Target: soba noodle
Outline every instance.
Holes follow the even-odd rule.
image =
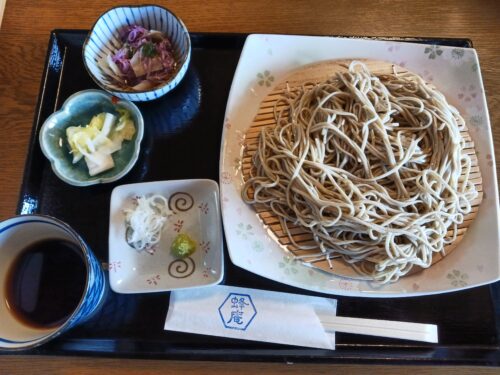
[[[444,247],[456,240],[458,227],[471,210],[471,202],[479,195],[470,179],[471,158],[463,152],[465,142],[459,132],[464,129],[464,121],[456,109],[448,104],[443,94],[430,87],[418,76],[411,73],[396,73],[377,77],[361,62],[353,61],[346,72],[320,84],[306,84],[297,89],[289,90],[276,102],[274,112],[276,125],[265,127],[261,132],[250,178],[243,184],[242,197],[248,204],[264,204],[277,215],[292,244],[302,251],[299,259],[308,262],[324,259],[339,257],[353,266],[361,278],[384,283],[397,281],[415,266],[426,268],[432,264],[433,253],[444,251]],[[290,226],[300,226],[312,234],[314,245],[297,244],[290,232]]]

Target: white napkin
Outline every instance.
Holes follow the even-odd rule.
[[[167,315],[164,329],[167,330],[250,340],[335,350],[335,333],[326,333],[317,315],[336,315],[337,300],[316,297],[220,285],[211,287],[181,290],[171,292],[169,309]]]

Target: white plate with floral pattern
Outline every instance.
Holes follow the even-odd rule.
[[[118,293],[137,293],[156,292],[195,287],[215,285],[221,282],[224,272],[222,237],[219,203],[219,190],[216,182],[209,180],[174,180],[131,184],[118,186],[112,192],[110,208],[109,249],[109,277],[111,289]],[[157,194],[162,195],[167,200],[170,212],[162,232],[160,242],[148,250],[137,251],[126,242],[125,209],[134,208],[134,200],[139,196],[151,196]],[[180,259],[174,257],[170,250],[173,240],[180,233],[186,234],[197,243],[196,250],[190,257]]]
[[[500,279],[500,244],[498,191],[492,137],[487,107],[477,55],[475,49],[450,47],[402,42],[342,38],[278,35],[250,35],[246,41],[234,77],[227,105],[221,149],[220,170],[221,203],[224,227],[230,258],[235,265],[267,278],[297,287],[329,294],[370,297],[402,297],[435,294],[465,289],[490,283]],[[403,278],[396,283],[380,286],[372,283],[333,276],[296,261],[271,237],[251,206],[245,204],[240,197],[243,180],[241,168],[241,159],[245,134],[257,112],[261,102],[277,82],[291,71],[304,65],[319,61],[345,58],[374,59],[392,62],[419,74],[445,94],[449,102],[457,108],[465,119],[476,148],[483,180],[484,197],[477,216],[457,249],[442,260],[426,270]]]

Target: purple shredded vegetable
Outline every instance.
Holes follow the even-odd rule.
[[[157,86],[168,79],[174,73],[176,66],[173,50],[171,43],[165,35],[157,31],[148,30],[141,26],[135,25],[124,27],[118,34],[123,44],[121,48],[111,55],[111,59],[118,69],[121,74],[121,78],[123,82],[118,82],[130,88],[140,85],[143,87],[153,87]]]

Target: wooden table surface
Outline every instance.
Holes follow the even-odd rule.
[[[497,160],[500,155],[500,65],[499,61],[500,13],[500,1],[447,1],[441,0],[385,1],[287,1],[255,0],[233,1],[198,1],[172,0],[156,2],[173,10],[185,23],[190,31],[221,32],[390,36],[465,37],[472,39],[479,56],[494,135]],[[49,34],[51,30],[58,28],[75,29],[88,29],[102,12],[118,3],[112,0],[8,0],[0,30],[0,174],[0,221],[14,214],[19,191]],[[260,372],[269,373],[297,373],[314,372],[321,374],[336,370],[348,373],[362,373],[368,369],[362,366],[330,365],[315,365],[309,368],[302,365],[268,364],[248,364],[242,365],[218,363],[153,361],[83,358],[47,358],[16,356],[2,356],[0,360],[0,374],[25,374],[30,372],[64,374],[108,373],[113,374],[205,373],[210,374],[232,372],[234,368],[241,374]],[[498,373],[496,369],[481,368],[419,367],[419,373],[472,373],[483,374]],[[370,373],[402,373],[408,369],[401,367],[375,366],[370,368]]]

